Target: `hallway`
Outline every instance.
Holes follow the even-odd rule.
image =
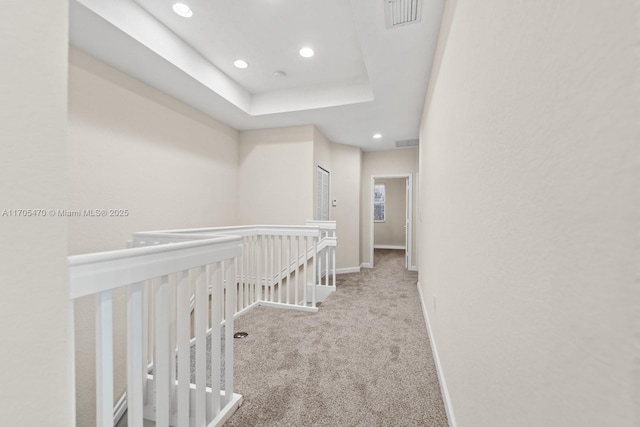
[[[352,426],[395,425],[448,426],[416,288],[417,273],[404,270],[402,250],[375,250],[375,269],[338,276],[337,291],[323,303],[317,314],[260,307],[239,318],[235,325],[236,332],[242,331],[250,333],[247,338],[235,341],[235,358],[236,390],[244,396],[244,403],[225,425],[231,426],[315,425]]]
[[[198,290],[198,386],[195,399],[187,386],[187,327],[181,327],[180,427],[193,415],[199,427],[207,425],[204,346],[207,317],[219,321],[219,305],[206,303],[209,284],[233,283],[232,270],[207,276],[210,263],[228,265],[244,251],[270,239],[260,227],[305,227],[328,192],[330,221],[336,221],[335,269],[341,274],[338,289],[313,314],[259,307],[239,319],[234,327],[250,336],[234,342],[229,321],[226,349],[236,348],[237,358],[225,357],[229,375],[235,367],[237,382],[227,381],[225,417],[244,394],[244,404],[229,420],[229,425],[445,425],[445,410],[451,427],[640,426],[640,233],[640,84],[640,0],[604,1],[415,0],[253,1],[233,2],[124,0],[1,0],[0,153],[0,258],[3,367],[0,406],[4,426],[111,426],[127,407],[131,427],[141,427],[145,400],[159,427],[167,427],[173,375],[172,318],[190,324],[192,288]],[[410,268],[419,275],[403,270],[389,251],[374,265],[374,176],[408,175],[414,179]],[[195,230],[256,224],[249,237],[199,239],[163,247],[123,248],[136,232]],[[249,253],[251,275],[241,274],[245,284],[275,283],[262,249]],[[173,276],[183,304],[172,304]],[[154,389],[144,370],[154,361]],[[228,317],[235,313],[233,292],[228,293]],[[328,190],[316,167],[329,171]]]

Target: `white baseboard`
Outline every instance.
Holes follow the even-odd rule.
[[[319,285],[315,285],[315,293],[316,303],[324,302],[328,297],[331,293],[336,291],[336,286]],[[312,284],[307,284],[307,302],[311,302],[311,296],[314,289]]]
[[[208,422],[207,426],[214,427],[221,427],[234,413],[243,403],[243,396],[233,392],[231,398],[224,406],[215,418]],[[154,421],[153,425],[155,425],[156,417],[156,411],[154,402],[148,402],[143,409],[143,416],[145,420]],[[194,403],[196,396],[196,384],[189,384],[189,401]],[[152,390],[155,389],[155,380],[153,376],[149,374],[147,377],[147,384]],[[205,390],[207,403],[209,403],[213,392],[210,387],[205,387]],[[175,412],[170,415],[170,420],[171,425],[176,425],[177,423]],[[224,403],[226,394],[224,390],[220,390],[220,400]]]
[[[361,269],[358,265],[358,267],[351,267],[343,268],[339,268],[335,270],[336,274],[340,274],[359,273]]]
[[[252,309],[259,305],[259,301],[256,301],[238,312],[234,314],[234,320],[250,311]],[[221,325],[224,324],[225,321],[222,321]]]
[[[370,263],[362,263],[360,267],[361,269],[364,268],[372,268]]]
[[[417,284],[420,302],[428,333],[432,352],[443,400],[448,421],[450,427],[457,427],[449,393],[443,371],[440,362],[430,323],[427,309],[419,283]]]
[[[236,411],[243,403],[243,396],[233,392],[231,401],[209,424],[211,426],[222,426]],[[221,396],[225,395],[222,391]]]
[[[416,271],[417,273],[418,269],[417,266],[412,266],[407,269],[410,271]]]
[[[405,250],[405,246],[399,245],[401,246],[395,245],[374,245],[374,249],[388,249],[401,250]]]
[[[265,301],[260,301],[259,304],[261,306],[273,307],[278,308],[288,309],[301,311],[314,312],[314,313],[320,310],[316,307],[309,307],[305,305],[296,305],[273,302]]]
[[[125,391],[116,404],[114,408],[114,425],[116,425],[121,419],[125,413],[127,409],[127,395],[126,391]]]

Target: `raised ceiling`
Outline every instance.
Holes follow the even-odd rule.
[[[349,1],[341,0],[217,0],[193,0],[188,3],[195,15],[188,19],[182,18],[172,11],[172,0],[136,0],[140,5],[213,64],[252,94],[270,91],[353,81],[369,83]],[[312,47],[318,56],[312,58],[302,58],[298,52],[304,46]],[[239,69],[233,66],[233,59],[245,59],[251,65],[246,69]],[[273,73],[280,70],[286,72],[286,78],[274,78]]]
[[[78,48],[239,130],[314,124],[332,141],[361,147],[365,150],[394,149],[396,140],[416,138],[443,7],[443,0],[424,0],[418,22],[393,28],[385,28],[385,0],[181,0],[193,9],[193,17],[183,19],[172,11],[173,0],[72,0],[70,4],[70,42]],[[302,46],[309,46],[316,52],[313,58],[303,58],[297,53]],[[237,69],[232,63],[240,58],[249,63],[249,68]],[[377,140],[372,139],[374,132],[384,136]],[[273,76],[277,71],[284,72],[285,76]]]

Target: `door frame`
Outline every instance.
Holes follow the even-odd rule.
[[[413,225],[413,180],[411,172],[402,174],[376,174],[371,176],[370,192],[369,215],[370,236],[369,239],[369,252],[370,260],[369,265],[372,269],[374,265],[374,187],[376,179],[387,179],[402,178],[406,179],[406,190],[408,190],[408,197],[406,203],[408,211],[408,219],[405,243],[405,247],[407,263],[407,269],[411,270],[413,263],[412,243],[413,239],[412,227]]]

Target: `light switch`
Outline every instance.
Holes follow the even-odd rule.
[[[332,205],[333,207],[337,207],[337,199],[333,199],[332,201]]]

